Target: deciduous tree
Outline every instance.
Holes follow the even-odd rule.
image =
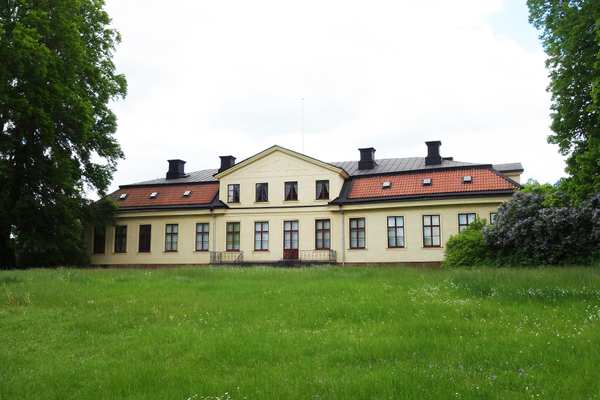
[[[104,194],[122,152],[115,138],[116,118],[109,108],[110,101],[126,95],[126,79],[117,73],[112,60],[115,46],[120,40],[118,32],[112,28],[102,0],[0,0],[0,246],[1,264],[10,263],[15,254],[19,265],[53,265],[78,263],[84,261],[83,229],[90,202],[83,196],[86,190]]]
[[[600,0],[528,0],[531,23],[541,31],[541,38],[548,57],[547,62],[551,80],[549,90],[552,95],[552,128],[553,134],[549,136],[549,141],[558,145],[561,153],[568,156],[567,163],[567,171],[571,176],[560,185],[577,201],[589,197],[592,193],[600,191]]]

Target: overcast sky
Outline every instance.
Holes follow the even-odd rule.
[[[357,160],[359,147],[375,147],[377,158],[425,156],[425,140],[442,140],[442,156],[453,156],[456,160],[488,163],[523,162],[526,176],[553,183],[564,174],[564,163],[555,146],[546,143],[550,123],[548,81],[543,52],[534,29],[528,25],[525,0],[336,1],[237,0],[107,0],[107,9],[122,37],[115,59],[118,70],[127,76],[129,91],[127,98],[114,104],[119,124],[117,135],[127,158],[121,161],[112,186],[165,176],[168,158],[184,158],[187,171],[219,167],[219,155],[233,155],[241,160],[275,144],[302,151],[302,101],[304,97],[304,153],[325,161]]]

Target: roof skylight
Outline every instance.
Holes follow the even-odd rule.
[[[150,192],[149,198],[153,199],[157,197],[158,196],[158,192],[152,192],[151,194]]]
[[[121,193],[119,197],[120,200],[125,200],[127,197],[127,193]]]
[[[422,181],[423,186],[431,186],[432,184],[432,179],[430,178],[424,178]]]

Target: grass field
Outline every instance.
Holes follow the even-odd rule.
[[[600,270],[587,268],[545,269],[434,270],[403,268],[322,268],[298,269],[256,268],[189,268],[153,270],[41,270],[0,272],[0,399],[273,399],[526,398],[600,398]]]

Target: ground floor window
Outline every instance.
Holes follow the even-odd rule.
[[[196,223],[196,251],[209,251],[209,223]]]
[[[151,224],[146,224],[141,226],[140,224],[139,229],[138,252],[142,253],[143,252],[151,252]]]
[[[269,222],[255,222],[255,251],[264,251],[268,250],[269,246]]]
[[[496,212],[492,212],[490,213],[490,217],[489,221],[491,225],[492,223],[492,225],[496,223],[497,217],[498,214]]]
[[[96,226],[94,229],[94,235],[93,250],[94,254],[104,254],[105,252],[105,242],[106,238],[105,231],[105,227],[103,226]]]
[[[387,218],[387,224],[388,246],[390,248],[400,248],[405,246],[404,237],[404,218],[401,216],[391,216]]]
[[[169,252],[173,252],[177,251],[178,247],[178,224],[166,224],[165,233],[165,251]]]
[[[440,226],[440,215],[423,215],[423,247],[441,247]]]
[[[349,220],[350,226],[350,249],[364,249],[366,240],[366,233],[365,226],[366,228],[365,218],[352,218]]]
[[[330,249],[331,245],[331,225],[329,219],[315,220],[315,239],[316,237],[315,246],[316,249]]]
[[[240,222],[228,222],[226,225],[226,251],[240,251]]]
[[[459,232],[463,231],[465,229],[472,223],[476,220],[476,214],[474,213],[459,213],[458,216],[458,224]]]
[[[127,225],[119,225],[115,227],[114,253],[125,253],[127,248]]]

